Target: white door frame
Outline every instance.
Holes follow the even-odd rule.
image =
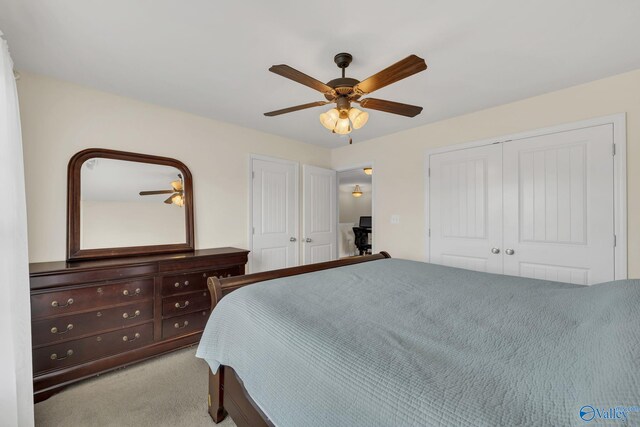
[[[334,170],[338,173],[367,167],[371,167],[373,170],[371,186],[372,184],[372,200],[371,204],[372,212],[372,227],[373,231],[372,246],[371,253],[376,254],[376,245],[375,230],[377,227],[377,217],[375,214],[376,187],[375,182],[375,167],[373,161],[369,161],[367,162],[363,162],[341,167]],[[339,225],[339,179],[336,179],[336,199],[336,214],[337,222]],[[337,247],[339,237],[337,232],[336,243],[336,249]]]
[[[614,232],[616,236],[616,245],[614,249],[615,264],[614,268],[616,280],[628,278],[627,265],[627,160],[626,112],[611,115],[521,132],[513,134],[446,146],[427,150],[425,161],[425,206],[426,228],[425,232],[426,240],[426,261],[430,262],[430,218],[429,214],[430,166],[430,155],[460,150],[497,143],[507,143],[511,141],[556,133],[609,124],[613,125],[613,141],[615,149],[614,164]]]
[[[253,160],[259,160],[285,164],[295,166],[295,183],[294,187],[296,211],[296,217],[294,222],[294,226],[296,231],[296,248],[295,253],[296,261],[296,265],[299,265],[300,257],[300,232],[299,219],[301,214],[301,210],[299,202],[299,191],[300,179],[299,172],[300,166],[299,162],[278,158],[255,154],[250,154],[248,161],[248,181],[249,185],[248,200],[248,234],[249,250],[253,251],[253,230],[254,226],[253,219]],[[252,273],[252,257],[248,256],[247,273]]]

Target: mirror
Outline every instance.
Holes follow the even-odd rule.
[[[69,212],[68,259],[90,259],[120,256],[180,252],[193,250],[192,189],[191,175],[185,165],[174,159],[139,154],[97,149],[89,149],[76,154],[69,163]]]

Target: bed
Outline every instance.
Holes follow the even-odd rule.
[[[385,253],[226,279],[209,279],[214,308],[196,354],[209,363],[209,412],[216,423],[229,413],[238,426],[342,426],[583,425],[588,417],[601,417],[607,408],[640,424],[640,414],[632,410],[640,404],[640,282],[629,280],[586,286],[482,273],[393,258]]]

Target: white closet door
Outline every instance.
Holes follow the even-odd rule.
[[[613,133],[612,124],[593,127],[530,138],[501,144],[503,148],[504,180],[504,273],[514,275],[582,284],[590,284],[614,280],[614,195]]]
[[[337,209],[336,205],[337,195],[336,171],[307,165],[303,165],[303,185],[304,189],[303,200],[303,256],[304,264],[308,264],[334,260],[337,256]]]
[[[488,145],[480,147],[432,155],[430,157],[430,237],[430,260],[434,263],[463,268],[495,273],[502,273],[502,257],[500,251],[502,240],[502,145]]]
[[[297,176],[298,165],[293,163],[252,159],[252,215],[253,233],[251,253],[251,272],[258,272],[294,266],[298,265],[298,218],[299,214]]]

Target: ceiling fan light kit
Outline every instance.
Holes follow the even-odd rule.
[[[324,113],[320,113],[319,120],[323,126],[334,133],[344,135],[351,133],[353,129],[360,129],[367,123],[369,116],[367,112],[351,106],[352,103],[358,103],[361,107],[409,117],[414,117],[422,112],[422,107],[372,98],[359,99],[364,95],[425,70],[427,66],[424,60],[415,55],[411,55],[362,81],[352,78],[345,77],[345,70],[354,59],[350,53],[340,53],[334,56],[334,62],[342,71],[342,77],[330,81],[326,84],[284,64],[272,66],[269,71],[290,79],[319,91],[325,96],[326,100],[309,103],[265,113],[269,117],[328,104],[335,103],[335,107]]]

